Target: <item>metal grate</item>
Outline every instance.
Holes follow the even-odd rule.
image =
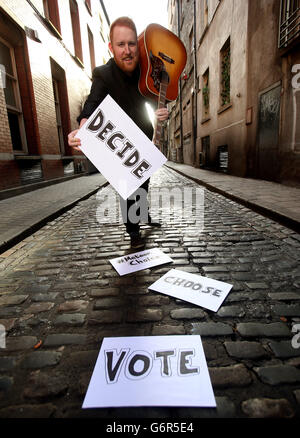
[[[300,36],[300,0],[281,0],[280,18],[279,39],[279,48],[285,48]]]

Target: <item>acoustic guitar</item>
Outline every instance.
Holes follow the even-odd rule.
[[[166,103],[175,100],[178,95],[178,81],[186,64],[187,56],[186,50],[180,39],[173,33],[159,24],[149,24],[146,28],[138,37],[138,43],[140,55],[140,67],[139,90],[142,95],[154,99],[158,101],[158,108],[164,107]],[[158,122],[155,131],[154,144],[159,147],[160,143],[161,129],[161,123]]]

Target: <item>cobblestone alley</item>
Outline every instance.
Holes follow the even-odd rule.
[[[147,248],[159,247],[175,261],[172,265],[161,266],[120,277],[110,264],[109,259],[131,252],[124,225],[113,220],[118,207],[118,199],[108,185],[1,255],[0,306],[0,324],[6,328],[6,348],[0,349],[0,417],[47,418],[116,418],[120,417],[187,418],[298,417],[300,413],[300,291],[300,237],[295,232],[220,195],[203,188],[172,170],[164,167],[154,175],[151,181],[152,190],[160,188],[198,189],[204,192],[204,206],[192,205],[204,219],[203,229],[193,214],[183,218],[174,211],[169,214],[165,205],[158,206],[154,214],[162,223],[161,229],[142,226]],[[112,336],[183,335],[200,334],[217,403],[217,409],[197,408],[114,408],[82,410],[81,407],[103,338]],[[217,313],[148,290],[148,286],[171,268],[184,270],[233,284],[233,288]],[[110,190],[109,224],[99,224],[96,213],[101,201]]]

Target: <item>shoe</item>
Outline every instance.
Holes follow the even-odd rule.
[[[145,243],[144,242],[141,238],[141,236],[139,232],[132,232],[128,234],[130,235],[130,241],[132,249],[133,248],[137,248],[144,247]]]
[[[157,228],[161,227],[161,224],[158,222],[153,221],[151,217],[149,215],[149,219],[147,225],[151,226],[152,227],[159,227]]]

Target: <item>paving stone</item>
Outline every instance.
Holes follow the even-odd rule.
[[[16,358],[14,357],[9,356],[11,357],[2,356],[1,358],[0,356],[0,371],[7,371],[11,370],[15,367],[16,363]]]
[[[89,314],[88,323],[90,325],[112,324],[122,322],[123,316],[123,311],[121,310],[104,310],[100,311],[93,311]]]
[[[289,328],[283,323],[277,322],[279,323],[270,323],[266,324],[260,323],[250,322],[248,323],[241,323],[237,324],[237,330],[241,336],[246,337],[286,337],[291,335]]]
[[[27,313],[32,314],[44,312],[51,310],[54,306],[54,303],[48,302],[41,302],[39,303],[35,303],[31,304],[27,309],[24,310],[25,315]]]
[[[28,295],[3,295],[1,296],[0,297],[0,306],[12,306],[19,305],[26,301],[26,300],[28,297]]]
[[[56,275],[60,273],[61,269],[45,269],[41,270],[36,270],[36,275],[41,276],[43,276]]]
[[[174,335],[184,335],[185,333],[185,329],[183,326],[179,325],[180,326],[164,325],[154,325],[152,329],[152,335],[155,336]]]
[[[221,317],[234,317],[241,318],[245,316],[245,312],[241,306],[222,306],[217,313],[218,316]]]
[[[273,386],[275,385],[279,385],[287,383],[300,383],[300,370],[292,366],[288,365],[273,365],[271,366],[259,367],[254,369],[260,379],[265,383],[269,384]]]
[[[105,309],[107,309],[115,307],[124,307],[122,306],[126,305],[126,301],[122,298],[112,297],[108,297],[110,298],[102,298],[95,301],[93,307],[94,310]]]
[[[11,318],[7,319],[0,319],[0,325],[3,325],[5,328],[5,330],[7,333],[14,327],[17,320],[17,318]]]
[[[232,327],[228,324],[222,323],[208,322],[205,322],[201,323],[192,323],[192,327],[191,332],[192,335],[209,336],[225,336],[230,335],[234,332],[233,331]]]
[[[235,342],[224,342],[224,345],[229,355],[236,358],[243,359],[257,359],[267,357],[270,355],[268,353],[259,342],[251,342],[243,341],[241,342],[237,341]]]
[[[58,396],[65,394],[68,388],[68,384],[66,382],[66,378],[64,375],[58,374],[51,376],[47,373],[38,371],[39,370],[31,373],[27,382],[25,383],[29,385],[25,387],[23,394],[24,398],[43,399],[47,399],[51,397]]]
[[[79,312],[86,309],[88,305],[88,301],[82,300],[70,300],[72,301],[67,301],[59,305],[57,309],[58,312]]]
[[[6,376],[0,376],[0,395],[2,390],[3,392],[8,391],[12,386],[14,382],[14,379],[12,377]]]
[[[80,345],[85,344],[87,340],[87,336],[86,335],[78,334],[72,334],[67,333],[63,334],[52,334],[47,336],[43,345],[46,347],[51,347],[65,345]]]
[[[250,385],[252,381],[251,375],[247,369],[243,364],[232,365],[234,366],[222,367],[209,367],[209,373],[211,378],[212,386],[215,388],[221,388],[242,387]]]
[[[287,341],[279,341],[277,342],[273,341],[269,343],[269,345],[276,357],[280,358],[284,358],[295,357],[300,356],[300,348],[293,348],[291,340]]]
[[[48,293],[38,293],[32,296],[31,299],[34,302],[44,302],[55,301],[56,298],[58,294],[58,292],[52,292]]]
[[[246,282],[246,286],[251,289],[267,289],[269,288],[267,284],[263,282]]]
[[[82,368],[86,370],[88,367],[92,371],[96,362],[99,352],[99,350],[87,350],[89,351],[85,351],[75,352],[71,353],[69,357],[70,366],[74,367],[75,368]]]
[[[158,296],[143,296],[139,298],[138,299],[138,306],[159,306],[168,305],[170,302],[170,298],[166,296],[162,296],[156,295]]]
[[[86,314],[74,313],[72,314],[63,314],[58,316],[54,321],[54,325],[57,326],[65,325],[68,326],[82,326],[85,322],[86,318]]]
[[[152,309],[132,309],[128,311],[127,317],[127,321],[130,322],[147,322],[158,321],[162,320],[163,316],[163,314],[162,310]]]
[[[299,316],[300,318],[300,305],[291,305],[277,304],[279,305],[275,305],[271,306],[271,308],[274,313],[275,314],[281,316]]]
[[[235,404],[231,401],[229,397],[223,397],[215,396],[216,403],[217,407],[215,408],[192,408],[194,407],[188,408],[179,408],[178,411],[180,417],[185,418],[236,418],[236,409]]]
[[[64,296],[65,299],[68,300],[76,298],[84,297],[86,296],[86,292],[82,291],[78,291],[74,290],[76,291],[70,291],[64,292],[63,296]]]
[[[271,299],[276,300],[285,301],[296,300],[300,300],[300,294],[299,294],[292,292],[276,292],[274,293],[268,293],[268,295]]]
[[[24,350],[32,348],[36,345],[38,340],[37,337],[31,336],[19,336],[17,337],[7,337],[6,340],[6,351],[13,351]]]
[[[57,365],[60,361],[62,354],[63,353],[51,351],[37,351],[27,355],[22,361],[21,366],[23,368],[28,369],[45,368],[43,367],[53,366]]]
[[[117,288],[92,288],[90,293],[88,294],[92,297],[111,296],[115,296],[119,295],[119,289]]]
[[[183,309],[178,309],[170,311],[170,315],[172,319],[182,319],[186,320],[195,319],[205,319],[207,315],[204,311],[200,309],[190,308],[181,308]]]
[[[287,399],[254,398],[242,402],[242,410],[248,417],[255,418],[290,418],[294,416],[294,411]]]

